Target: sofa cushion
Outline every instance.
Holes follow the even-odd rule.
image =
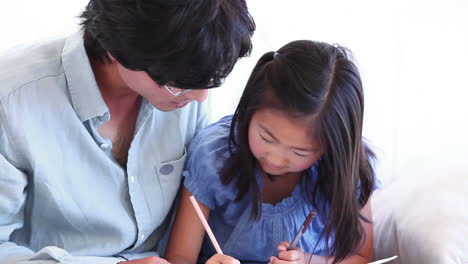
[[[399,257],[391,263],[402,264],[430,263],[437,264],[468,263],[468,164],[442,164],[438,162],[428,162],[419,168],[400,175],[397,180],[375,192],[371,200],[374,226],[374,258],[379,259],[397,255]]]

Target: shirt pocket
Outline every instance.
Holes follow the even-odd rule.
[[[155,166],[155,168],[158,179],[163,201],[162,202],[163,206],[162,207],[161,215],[165,217],[169,211],[180,187],[183,169],[186,158],[186,150],[184,147],[183,153],[181,157],[175,160],[167,161],[159,164]]]

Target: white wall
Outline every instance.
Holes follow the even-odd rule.
[[[244,85],[257,59],[265,52],[275,50],[290,41],[297,39],[310,39],[342,44],[352,50],[360,68],[365,88],[366,106],[364,134],[378,150],[379,160],[378,173],[385,183],[395,178],[404,171],[424,166],[427,161],[436,162],[440,160],[459,166],[468,166],[468,111],[468,0],[389,1],[369,0],[358,1],[272,0],[248,0],[248,4],[257,24],[257,30],[254,37],[254,50],[252,56],[240,61],[222,88],[212,90],[213,120],[233,112]],[[17,43],[69,32],[76,29],[77,16],[86,4],[87,0],[17,0],[3,2],[0,11],[0,51]]]
[[[79,18],[77,18],[88,2],[88,0],[16,0],[12,1],[6,0],[0,1],[0,51],[20,43],[33,41],[37,39],[41,39],[69,33],[72,30],[78,29]]]

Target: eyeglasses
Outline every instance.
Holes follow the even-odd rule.
[[[177,92],[173,90],[177,89],[179,88],[172,88],[166,85],[164,85],[164,88],[175,97],[182,95],[192,90],[193,89],[178,89],[181,90]]]

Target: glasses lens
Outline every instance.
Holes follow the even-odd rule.
[[[179,96],[188,92],[192,90],[190,89],[181,89],[172,87],[165,85],[163,86],[174,96]]]

